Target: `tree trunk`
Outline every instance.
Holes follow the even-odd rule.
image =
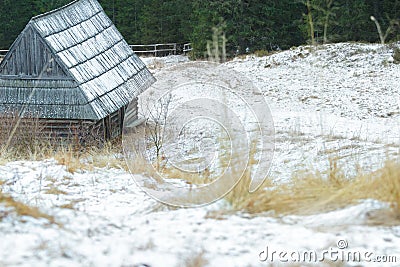
[[[333,0],[327,0],[326,3],[327,3],[326,8],[326,15],[324,25],[324,34],[323,41],[325,45],[328,41],[327,34],[328,30],[329,20],[331,9],[333,2]]]
[[[310,33],[311,41],[312,45],[315,45],[314,28],[313,18],[312,16],[311,5],[310,0],[307,0],[306,5],[307,5],[308,13],[308,20],[310,28]]]

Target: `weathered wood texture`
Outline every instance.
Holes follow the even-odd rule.
[[[20,120],[17,133],[15,137],[17,140],[27,136],[27,134],[33,138],[47,139],[52,141],[57,140],[69,140],[81,144],[85,143],[96,144],[100,144],[107,140],[120,136],[123,130],[123,123],[126,110],[126,106],[98,121],[78,120],[46,119],[40,119],[33,117],[18,118],[18,112],[11,112],[1,116],[0,127],[0,140],[4,141],[13,130],[13,128],[16,124],[17,120]],[[137,114],[135,110],[131,110],[131,115],[137,120]]]
[[[126,109],[126,107],[122,107],[121,109],[98,121],[67,120],[41,120],[41,124],[43,125],[43,133],[47,136],[53,139],[56,138],[60,138],[74,140],[79,140],[79,142],[87,142],[91,143],[100,142],[114,138],[122,134],[124,117]],[[135,116],[137,117],[137,112]]]
[[[0,69],[0,75],[5,75],[34,78],[68,78],[65,68],[60,65],[49,47],[32,26],[28,24],[23,33],[17,40],[12,53],[8,53],[4,59],[4,63]]]
[[[151,85],[155,80],[144,64],[131,49],[96,0],[77,0],[68,5],[54,11],[32,18],[26,27],[13,44],[4,59],[0,64],[0,112],[20,111],[21,116],[25,113],[43,119],[75,122],[80,121],[102,122],[104,135],[109,138],[113,136],[112,123],[123,124],[121,119],[116,120],[113,114],[120,114],[120,110],[125,107],[141,93]]]

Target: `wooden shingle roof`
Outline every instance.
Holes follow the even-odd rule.
[[[19,109],[25,104],[28,112],[42,118],[82,119],[93,120],[101,119],[126,105],[152,84],[155,80],[143,63],[134,53],[96,0],[78,0],[58,9],[33,18],[11,47],[9,52],[0,65],[0,111]]]

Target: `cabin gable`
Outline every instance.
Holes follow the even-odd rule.
[[[0,65],[0,75],[5,76],[34,79],[55,78],[72,79],[65,67],[61,64],[47,43],[29,23],[11,47],[10,50]]]

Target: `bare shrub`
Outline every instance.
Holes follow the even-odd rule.
[[[213,62],[222,63],[226,62],[227,57],[226,52],[226,46],[227,40],[225,32],[226,24],[226,23],[221,22],[217,27],[213,27],[212,29],[213,33],[212,37],[212,41],[208,40],[207,43],[207,51],[208,59]]]
[[[263,57],[271,55],[270,54],[270,52],[266,50],[257,50],[254,52],[255,56],[259,57]]]

